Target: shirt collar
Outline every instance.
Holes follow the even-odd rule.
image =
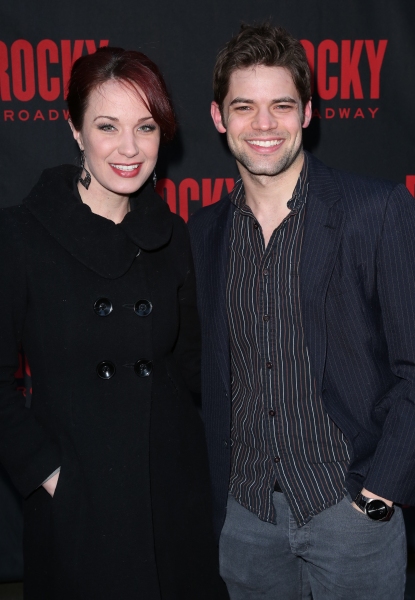
[[[303,206],[307,197],[308,183],[308,158],[305,152],[303,154],[304,158],[304,162],[292,196],[290,200],[287,203],[288,208],[293,212],[298,212]],[[245,194],[243,182],[241,178],[238,179],[229,195],[231,202],[238,208],[243,211],[246,211]]]

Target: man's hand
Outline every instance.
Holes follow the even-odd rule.
[[[369,491],[365,488],[363,488],[361,492],[362,495],[368,498],[378,499],[384,501],[387,505],[391,507],[393,504],[393,502],[377,495]],[[356,510],[357,510],[363,513],[363,511],[356,505],[354,501],[353,500],[352,505]]]
[[[49,479],[43,484],[44,489],[53,497],[55,492],[60,473],[58,472]]]

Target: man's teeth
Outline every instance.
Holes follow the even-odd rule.
[[[283,140],[247,140],[250,144],[263,147],[269,147],[276,146],[281,144]]]
[[[132,165],[121,165],[111,164],[112,167],[123,171],[132,171],[138,168],[139,166],[138,164]]]

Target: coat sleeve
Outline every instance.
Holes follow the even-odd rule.
[[[179,234],[182,238],[182,258],[186,267],[185,279],[178,292],[178,296],[180,315],[179,335],[174,350],[174,355],[180,366],[187,385],[192,392],[196,394],[200,394],[201,350],[201,337],[199,319],[197,308],[196,287],[196,281],[193,260],[191,252],[189,234],[185,224],[182,220],[179,229]]]
[[[403,185],[398,185],[391,191],[386,209],[382,234],[377,254],[378,284],[378,292],[380,300],[383,326],[387,343],[390,367],[398,379],[397,384],[388,392],[386,401],[382,407],[386,412],[381,438],[377,446],[365,484],[365,488],[374,493],[398,503],[407,503],[415,500],[415,201]]]
[[[60,452],[58,446],[36,420],[31,410],[26,408],[23,395],[18,391],[14,375],[18,367],[18,353],[22,340],[28,297],[26,282],[25,248],[21,230],[21,224],[5,209],[0,212],[0,400],[0,461],[8,472],[14,484],[23,496],[27,496],[39,486],[60,464]]]

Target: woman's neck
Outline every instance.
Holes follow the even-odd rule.
[[[94,194],[93,190],[90,189],[86,190],[78,181],[78,189],[82,202],[88,205],[93,213],[99,215],[112,221],[117,224],[121,222],[130,210],[129,196],[119,196],[108,192],[108,194]]]

